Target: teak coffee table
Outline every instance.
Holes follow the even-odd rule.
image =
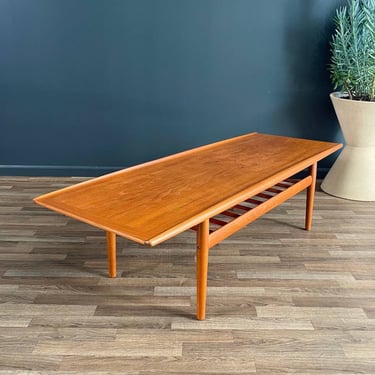
[[[317,162],[341,148],[340,144],[253,133],[200,147],[139,165],[86,181],[36,198],[38,204],[94,226],[106,230],[109,277],[116,277],[116,234],[145,245],[155,246],[190,228],[197,231],[196,252],[197,304],[197,319],[202,321],[205,317],[208,262],[208,250],[218,243],[302,190],[307,189],[305,229],[310,231],[316,180]],[[296,180],[292,176],[306,169],[308,173],[306,177]]]

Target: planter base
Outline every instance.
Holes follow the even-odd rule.
[[[352,200],[365,201],[375,201],[375,147],[354,147],[347,144],[323,181],[321,186],[322,190],[331,195]]]

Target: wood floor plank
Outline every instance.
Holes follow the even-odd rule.
[[[137,306],[141,305],[154,306],[191,306],[190,297],[172,297],[168,296],[154,297],[150,295],[125,295],[116,296],[108,295],[65,295],[49,295],[36,296],[35,303],[42,304],[50,304],[90,305],[94,305],[95,303],[99,306],[114,306],[118,307],[123,306]]]
[[[273,356],[272,360],[266,357],[261,357],[257,358],[256,363],[257,372],[264,375],[287,374],[318,375],[341,375],[345,374],[355,375],[364,374],[369,375],[374,373],[375,365],[375,360],[371,358],[363,359],[342,358],[338,359],[334,357],[325,357],[321,358],[315,357],[296,358],[286,355],[281,354]]]
[[[319,330],[330,330],[351,331],[355,330],[362,334],[368,330],[373,331],[375,330],[375,319],[361,318],[363,319],[355,318],[340,318],[329,316],[327,317],[321,317],[311,318],[312,326],[313,324],[314,329]]]
[[[222,358],[229,356],[234,359],[247,358],[260,358],[264,357],[272,360],[273,355],[278,355],[282,352],[286,357],[299,358],[326,358],[339,360],[345,358],[344,349],[338,346],[335,347],[333,342],[313,342],[310,340],[302,340],[278,341],[274,339],[270,341],[262,340],[252,340],[249,344],[241,342],[241,346],[237,343],[230,344],[212,343],[207,344],[203,347],[197,348],[197,346],[191,343],[185,343],[183,347],[183,356],[187,358],[200,356],[211,357],[216,355]]]
[[[337,281],[338,280],[355,280],[351,272],[324,272],[319,269],[320,272],[315,272],[297,271],[289,270],[272,272],[268,271],[241,271],[237,272],[238,279],[271,279],[304,280],[328,280],[332,279]]]
[[[114,357],[101,358],[87,357],[82,357],[64,358],[61,363],[60,370],[73,371],[80,373],[95,368],[99,371],[109,371],[115,374],[123,369],[134,371],[139,371],[141,375],[158,373],[161,374],[191,374],[213,374],[217,375],[226,374],[251,374],[256,372],[255,361],[251,358],[221,358],[217,356],[211,357],[200,356],[197,358],[169,357],[156,358],[152,357],[146,359],[138,358]]]
[[[29,371],[45,371],[49,373],[52,371],[57,371],[61,364],[61,357],[53,355],[49,356],[44,355],[42,356],[26,353],[18,353],[15,349],[12,353],[8,354],[4,354],[0,353],[0,370],[17,371],[17,370],[24,374],[28,374]]]
[[[294,297],[293,300],[295,306],[302,307],[332,307],[355,308],[357,307],[362,308],[371,308],[375,306],[375,297],[374,297],[368,295],[362,298],[358,297],[337,296],[321,297]]]
[[[227,330],[275,330],[280,329],[303,330],[309,331],[314,329],[310,320],[306,319],[280,318],[261,318],[241,316],[235,317],[231,316],[225,317],[220,317],[205,318],[207,319],[201,322],[185,318],[172,318],[172,329],[185,330],[202,330],[213,329],[218,330],[222,329]]]
[[[58,370],[54,371],[49,370],[47,371],[27,371],[27,372],[23,370],[0,370],[0,375],[26,375],[24,374],[31,375],[71,375],[72,373],[73,372],[61,371]],[[114,372],[104,371],[85,371],[84,374],[87,375],[112,375],[113,373]],[[119,372],[116,372],[116,374],[121,375],[139,375],[141,374],[137,371],[123,371]]]
[[[50,327],[55,329],[64,328],[83,328],[106,329],[157,329],[162,330],[171,328],[172,317],[150,316],[144,316],[135,313],[133,316],[126,315],[122,316],[115,316],[111,315],[105,316],[95,316],[91,317],[73,316],[71,315],[62,317],[50,316],[38,316],[27,319],[28,324],[25,326],[32,327],[38,327],[42,330],[46,327]]]
[[[7,316],[11,315],[15,316],[32,316],[51,315],[55,315],[63,316],[67,315],[90,316],[94,314],[96,309],[96,305],[51,305],[45,304],[39,305],[35,304],[5,303],[0,305],[0,316]]]
[[[207,294],[212,297],[217,296],[227,297],[228,295],[233,296],[265,296],[265,288],[255,287],[207,287]],[[154,295],[159,296],[194,296],[196,293],[196,288],[193,286],[179,286],[175,287],[165,286],[156,286],[154,289]]]
[[[14,328],[19,327],[28,327],[32,319],[31,317],[25,317],[23,318],[18,316],[8,315],[0,315],[0,327],[10,327]]]
[[[128,332],[125,334],[117,334],[114,341],[106,341],[99,339],[95,341],[84,340],[85,345],[82,345],[82,340],[73,340],[59,339],[55,340],[49,339],[41,339],[37,344],[32,354],[43,355],[55,355],[66,356],[75,355],[78,351],[82,356],[109,357],[107,356],[120,357],[151,357],[182,356],[182,343],[177,341],[173,334],[167,335],[153,334],[151,330],[146,334],[143,332]]]
[[[298,319],[299,318],[315,318],[321,316],[325,317],[330,316],[340,318],[353,318],[362,319],[366,317],[364,310],[360,308],[341,308],[321,306],[317,307],[306,307],[284,306],[257,306],[256,308],[258,317],[269,318],[278,318],[288,316]]]

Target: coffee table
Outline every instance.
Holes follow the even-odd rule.
[[[196,315],[198,320],[205,320],[208,261],[208,250],[218,243],[302,190],[307,189],[305,229],[311,229],[317,167],[317,162],[341,148],[341,144],[255,133],[245,135],[210,144],[118,171],[37,197],[34,201],[43,206],[106,231],[109,277],[116,277],[116,235],[150,246],[155,246],[191,228],[197,232],[196,250],[197,306]],[[296,174],[307,169],[307,176],[297,179],[291,178]]]

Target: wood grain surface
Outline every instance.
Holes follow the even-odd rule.
[[[110,232],[113,232],[134,241],[154,246],[230,208],[248,198],[308,167],[339,149],[342,145],[334,143],[253,133],[246,135],[214,143],[116,172],[58,191],[36,198],[37,203]]]
[[[46,178],[0,177],[0,374],[96,374],[154,375],[231,374],[291,374],[308,375],[375,374],[375,203],[343,200],[316,191],[313,230],[305,232],[305,193],[299,194],[211,249],[209,254],[207,319],[201,322],[194,319],[195,295],[195,232],[185,232],[152,249],[118,237],[118,279],[107,278],[106,233],[90,226],[39,207],[32,202],[33,197],[85,180],[80,178]]]

